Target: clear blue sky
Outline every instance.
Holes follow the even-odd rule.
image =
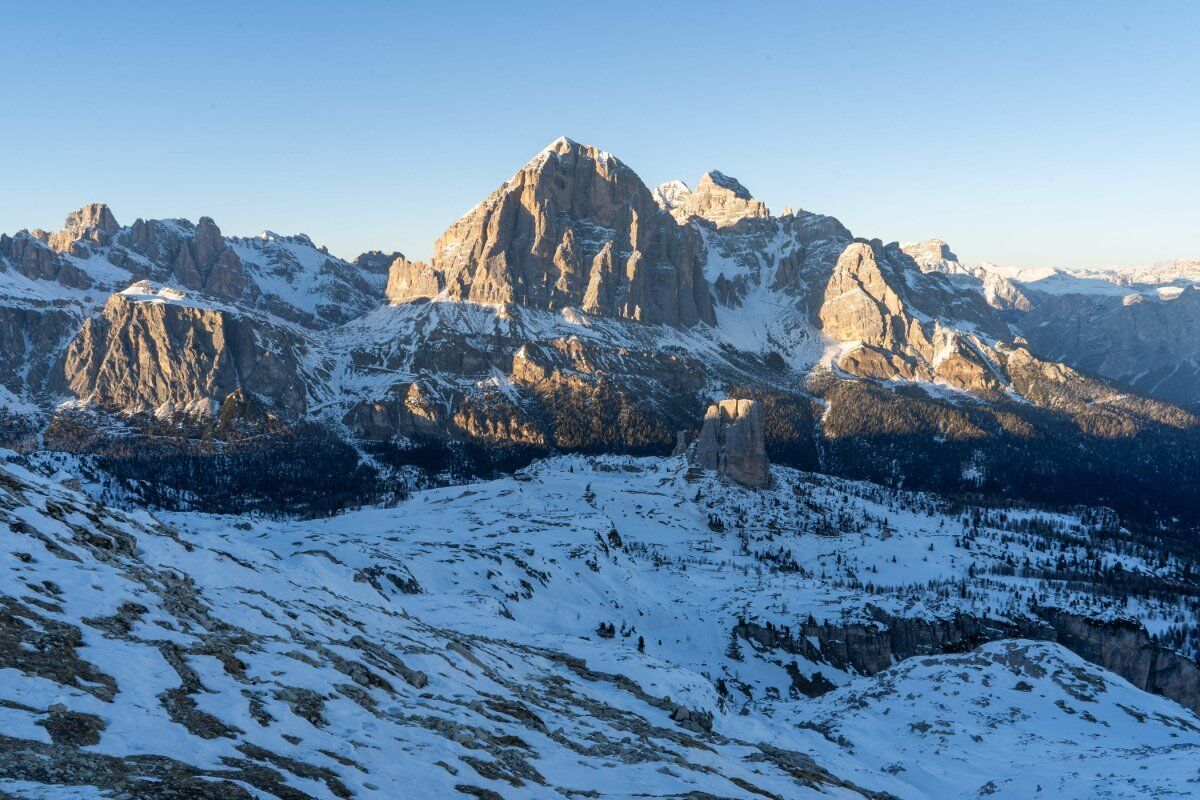
[[[786,204],[836,215],[858,235],[905,240],[941,236],[965,258],[1017,265],[1095,266],[1200,256],[1200,3],[960,3],[420,3],[41,3],[0,1],[4,29],[0,81],[5,110],[0,128],[0,230],[59,226],[66,212],[88,201],[107,201],[121,222],[147,217],[210,215],[230,234],[304,231],[342,256],[377,247],[426,258],[439,233],[551,140],[562,134],[609,150],[637,170],[650,186],[677,176],[692,184],[706,168],[735,175],[775,211]]]

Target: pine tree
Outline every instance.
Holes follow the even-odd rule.
[[[731,631],[730,636],[730,640],[725,652],[725,655],[732,660],[740,662],[744,660],[744,656],[737,636],[735,632]]]

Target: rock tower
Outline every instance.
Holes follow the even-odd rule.
[[[764,420],[761,408],[753,399],[727,399],[708,407],[692,458],[694,463],[706,469],[716,471],[732,481],[748,487],[759,488],[767,486],[770,480],[769,467],[764,440]]]

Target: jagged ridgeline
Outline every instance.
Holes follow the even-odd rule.
[[[551,452],[668,454],[681,430],[698,430],[711,399],[754,399],[762,415],[768,456],[775,463],[944,493],[982,493],[1046,502],[1109,505],[1133,520],[1186,525],[1200,521],[1197,404],[1200,386],[1191,346],[1169,330],[1194,330],[1198,271],[1182,264],[1167,275],[1007,274],[962,266],[945,243],[891,244],[855,237],[833,217],[791,208],[776,216],[737,180],[712,170],[692,188],[677,180],[652,190],[626,165],[606,152],[562,138],[553,143],[445,231],[427,264],[376,251],[345,262],[302,236],[226,237],[212,220],[138,220],[124,227],[103,204],[83,207],[58,232],[26,231],[0,238],[0,376],[4,445],[23,452],[62,451],[79,454],[150,503],[214,510],[254,509],[316,513],[397,496],[413,480],[451,480],[506,471]]]

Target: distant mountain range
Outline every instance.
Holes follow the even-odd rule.
[[[323,480],[305,482],[322,506],[378,497],[376,480],[412,468],[434,480],[439,473],[482,474],[550,452],[669,453],[679,430],[697,427],[708,400],[740,392],[769,404],[768,449],[785,464],[943,491],[978,491],[1107,504],[1135,514],[1195,515],[1192,500],[1160,501],[1193,477],[1200,381],[1196,262],[1177,262],[1158,271],[1018,272],[962,265],[941,240],[903,245],[856,237],[833,217],[797,209],[774,215],[733,177],[710,171],[692,189],[678,180],[652,190],[615,156],[561,137],[445,231],[429,264],[375,251],[348,263],[298,236],[225,237],[213,220],[140,220],[123,227],[105,205],[84,206],[58,232],[26,231],[0,238],[0,374],[7,443],[21,450],[46,446],[99,456],[124,479],[139,480],[155,460],[161,487],[185,503],[227,503],[159,462],[172,454],[229,470],[211,454],[276,451],[272,464],[297,457],[308,446],[354,467],[356,489]]]
[[[238,800],[669,798],[704,800],[1182,797],[1193,793],[1200,742],[1200,414],[1198,262],[1099,272],[964,266],[942,240],[903,244],[856,237],[833,217],[791,208],[776,216],[736,179],[716,171],[651,189],[612,154],[559,138],[445,231],[427,264],[380,251],[343,261],[303,236],[226,237],[212,219],[120,222],[106,205],[83,206],[58,232],[20,231],[0,244],[0,797]]]

